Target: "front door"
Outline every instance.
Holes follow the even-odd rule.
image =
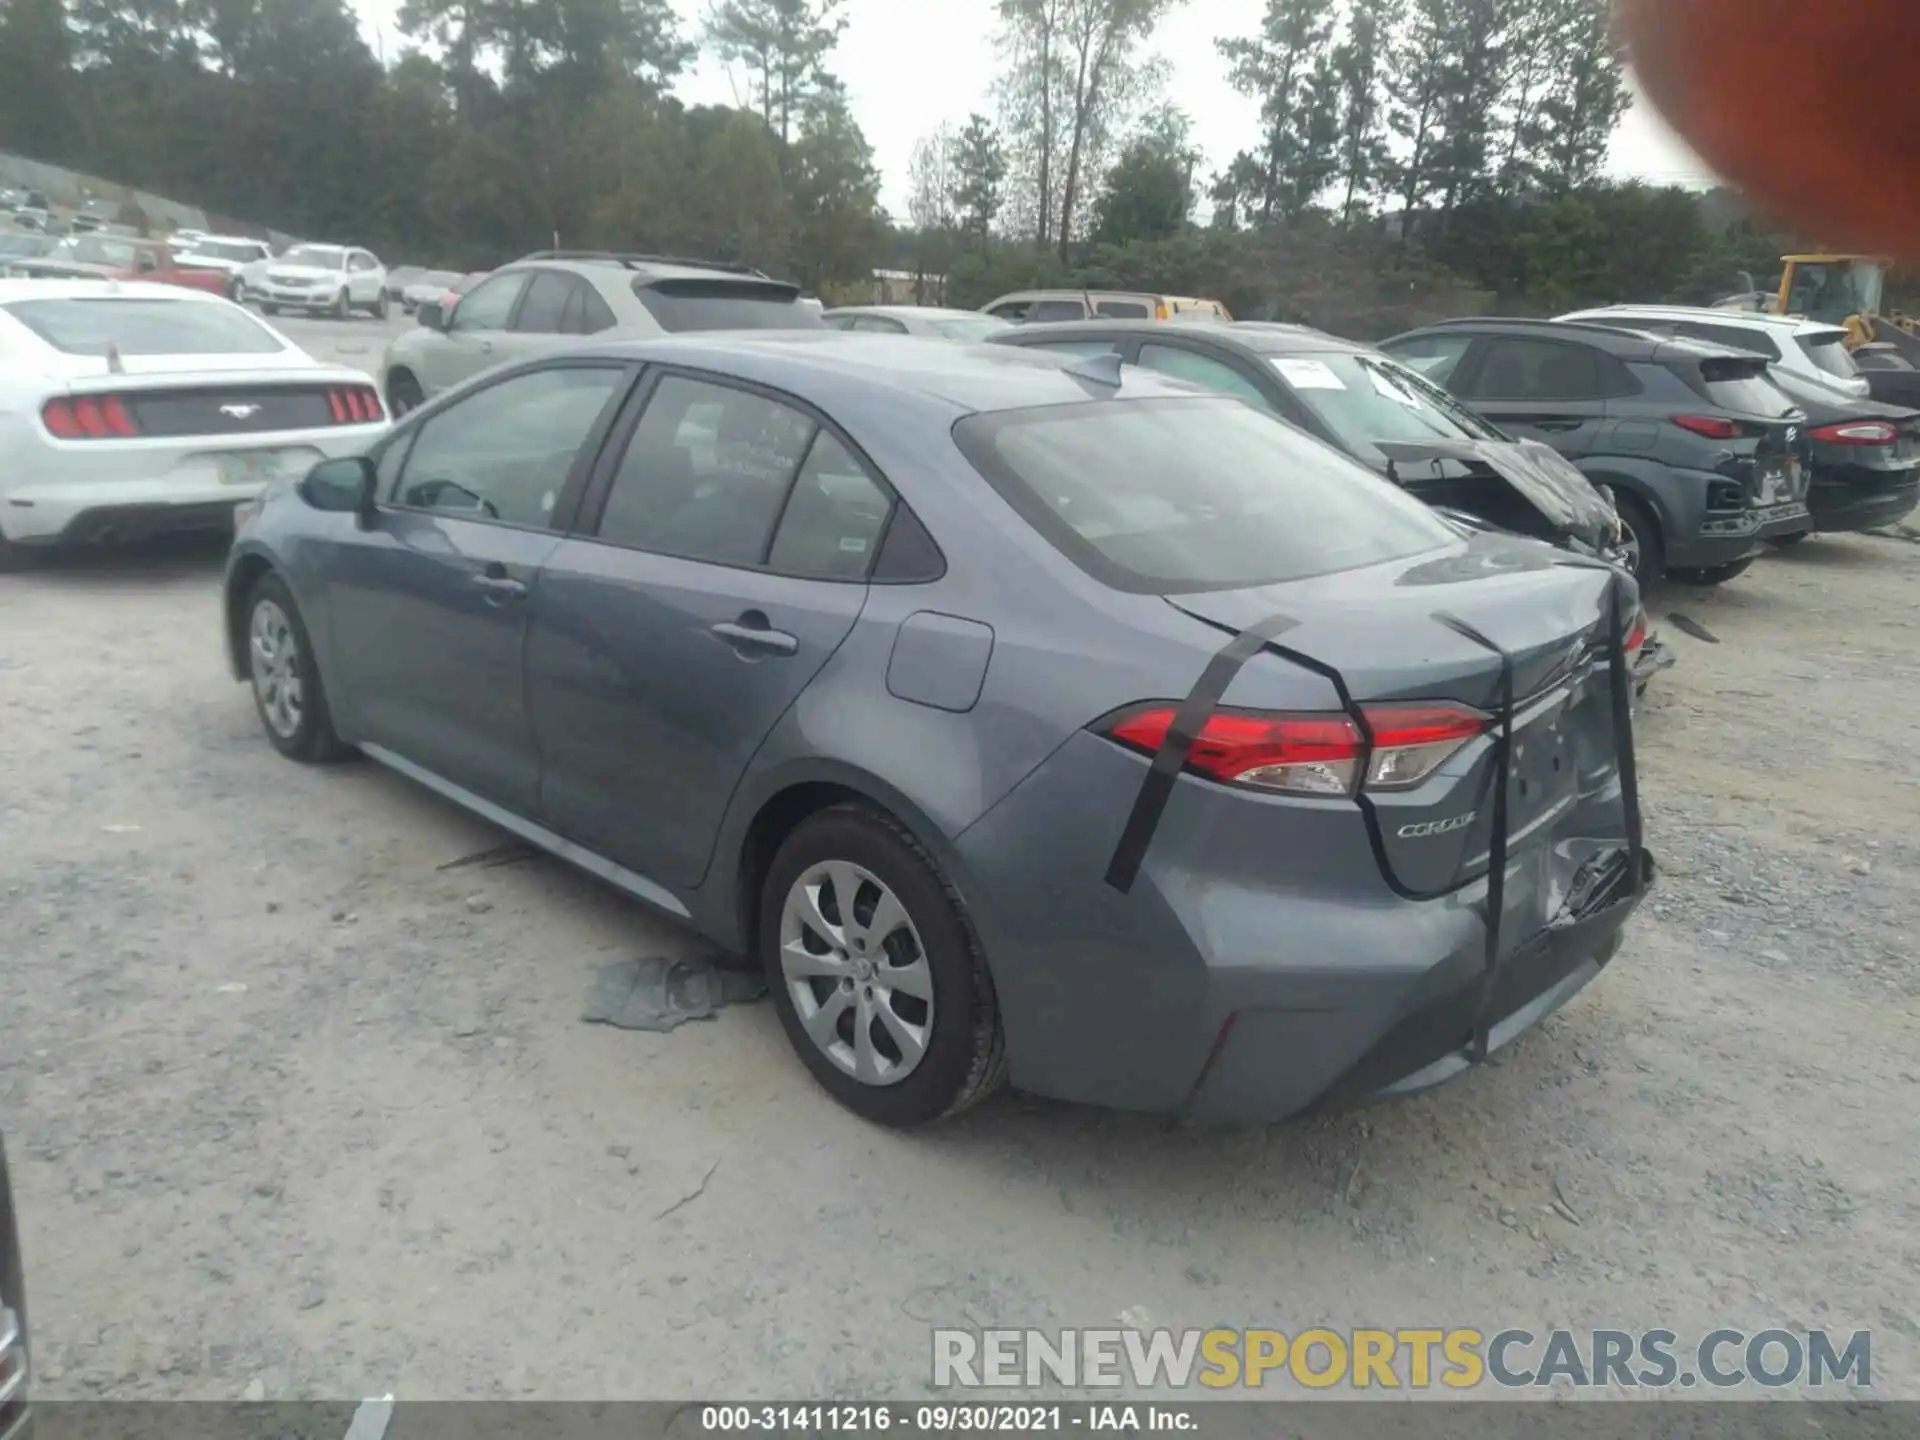
[[[661,378],[623,451],[613,446],[594,490],[606,489],[590,534],[567,540],[549,559],[533,601],[527,652],[528,691],[536,736],[545,760],[540,807],[544,823],[649,879],[686,889],[702,881],[726,804],[761,743],[849,633],[866,599],[866,583],[892,497],[827,428],[780,398],[672,372]]]
[[[522,657],[529,603],[560,537],[552,523],[574,472],[590,465],[599,425],[630,376],[626,367],[565,365],[517,374],[488,386],[401,436],[378,517],[370,526],[343,531],[338,554],[329,560],[329,655],[354,734],[508,809],[531,814],[537,795],[538,766],[526,706]]]
[[[461,298],[446,322],[446,328],[420,351],[420,380],[429,398],[509,358],[503,347],[510,317],[527,279],[524,272],[509,272],[492,277]]]

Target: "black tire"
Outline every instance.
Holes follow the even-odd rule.
[[[248,597],[244,614],[242,640],[247,646],[249,681],[263,729],[269,740],[282,755],[305,764],[335,763],[353,752],[336,734],[310,639],[291,593],[278,575],[270,571],[257,581]],[[290,660],[299,681],[301,696],[297,725],[283,732],[270,715],[260,682],[254,678],[260,655],[254,648],[255,625],[263,605],[273,605],[284,619],[295,648]]]
[[[868,1121],[895,1127],[917,1126],[957,1114],[992,1094],[1006,1079],[1005,1045],[995,994],[983,954],[957,891],[942,878],[927,851],[894,818],[858,805],[840,805],[804,820],[780,847],[762,883],[758,943],[777,1011],[794,1049],[817,1080],[839,1103]],[[933,1002],[925,1053],[904,1077],[888,1085],[864,1082],[840,1067],[806,1032],[781,964],[782,923],[789,894],[811,867],[834,861],[852,863],[893,892],[918,935],[930,977]]]
[[[1636,555],[1633,571],[1633,577],[1643,593],[1658,584],[1666,572],[1664,537],[1656,520],[1646,505],[1635,497],[1616,490],[1616,508],[1629,534],[1629,543],[1635,547]]]
[[[275,304],[264,301],[260,301],[259,306],[260,312],[265,316],[277,316],[279,312],[279,307]]]
[[[352,314],[352,308],[349,294],[346,288],[342,287],[336,296],[328,313],[333,319],[342,321],[349,320]]]
[[[33,547],[21,545],[11,541],[0,532],[0,574],[21,572],[32,567],[40,557],[40,553]]]
[[[1714,567],[1690,569],[1675,568],[1668,572],[1671,577],[1680,583],[1697,586],[1718,586],[1734,579],[1745,573],[1754,563],[1754,556]]]
[[[371,312],[376,319],[384,321],[389,317],[390,301],[386,291],[383,287],[379,292]]]
[[[396,420],[425,403],[424,393],[417,379],[407,370],[401,369],[390,372],[387,382],[387,404],[390,418]]]
[[[1804,531],[1795,534],[1780,536],[1769,542],[1778,548],[1789,548],[1797,545],[1811,538],[1814,532],[1810,531]]]

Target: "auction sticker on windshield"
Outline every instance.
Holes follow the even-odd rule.
[[[1339,376],[1323,362],[1318,360],[1276,357],[1272,362],[1276,370],[1296,389],[1346,390],[1346,386]]]

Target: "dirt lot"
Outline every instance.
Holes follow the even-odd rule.
[[[1724,643],[1667,632],[1683,660],[1643,707],[1642,764],[1662,887],[1604,980],[1499,1063],[1414,1102],[1269,1131],[1213,1132],[1008,1097],[940,1131],[901,1138],[853,1121],[811,1085],[763,1004],[656,1037],[578,1023],[596,963],[689,947],[687,936],[554,862],[441,871],[503,837],[373,765],[307,770],[275,757],[219,653],[215,546],[150,548],[0,580],[0,1114],[19,1186],[43,1395],[56,1397],[856,1395],[922,1392],[931,1324],[1160,1324],[1591,1326],[1872,1328],[1875,1390],[1920,1398],[1920,974],[1909,937],[1920,932],[1920,546],[1846,537],[1770,559],[1721,593],[1665,596]],[[363,321],[332,342],[371,367],[379,332]]]

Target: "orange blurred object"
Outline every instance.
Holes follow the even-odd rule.
[[[1616,22],[1641,83],[1660,113],[1711,165],[1769,209],[1831,245],[1889,252],[1920,260],[1920,4],[1915,0],[1615,0]]]

